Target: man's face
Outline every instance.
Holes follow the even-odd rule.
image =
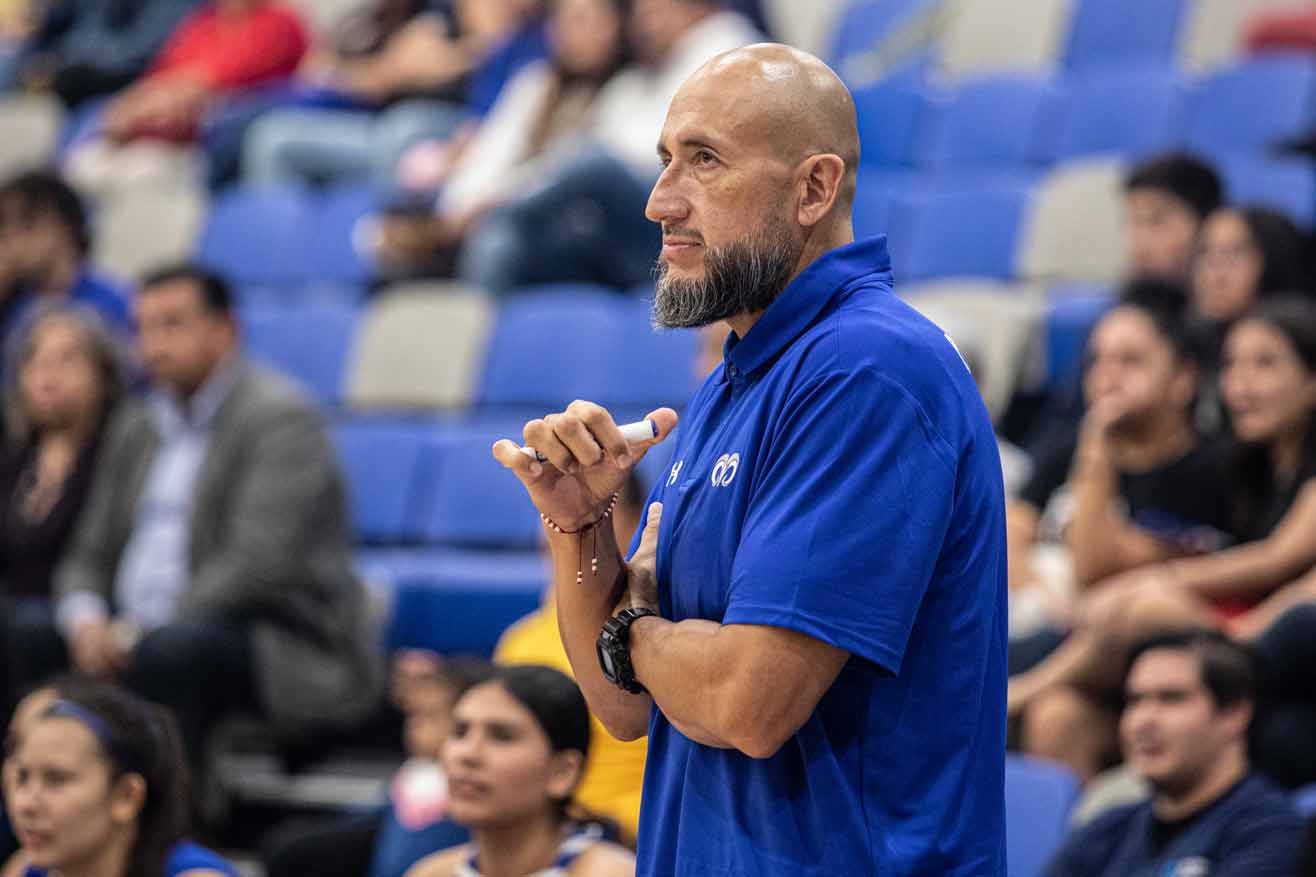
[[[1186,420],[1195,382],[1194,376],[1146,313],[1134,307],[1119,307],[1107,314],[1094,329],[1088,348],[1088,363],[1084,378],[1084,394],[1089,405],[1107,399],[1121,411],[1114,425],[1135,429],[1168,408],[1181,412]]]
[[[781,291],[793,272],[804,245],[794,206],[794,168],[778,155],[754,122],[752,109],[737,105],[735,98],[699,84],[687,85],[673,101],[658,147],[664,169],[651,194],[646,211],[647,218],[662,225],[663,245],[659,261],[655,319],[661,326],[699,327],[741,313],[762,311]]]
[[[221,360],[236,344],[236,334],[231,319],[206,308],[201,292],[191,280],[176,280],[140,291],[136,304],[139,352],[143,363],[154,382],[168,387],[184,398],[189,397],[201,387]]]
[[[0,205],[0,249],[4,250],[6,264],[19,282],[28,283],[38,282],[48,270],[67,243],[67,233],[54,212],[47,210],[28,210],[15,199]]]
[[[1202,680],[1199,656],[1190,651],[1166,648],[1147,651],[1134,664],[1126,681],[1126,706],[1120,722],[1120,735],[1126,758],[1158,791],[1181,795],[1193,789],[1216,761],[1226,754],[1231,746],[1238,745],[1246,724],[1243,704],[1223,709],[1218,708]]]
[[[1131,191],[1126,196],[1127,228],[1131,272],[1133,276],[1155,276],[1183,282],[1188,281],[1196,248],[1200,219],[1187,203],[1173,195],[1157,189],[1139,188]]]

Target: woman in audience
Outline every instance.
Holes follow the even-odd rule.
[[[390,273],[448,274],[465,234],[479,219],[513,193],[524,191],[556,150],[579,135],[590,124],[591,110],[601,87],[626,61],[625,27],[627,0],[552,0],[548,5],[549,60],[527,66],[507,85],[490,112],[457,156],[446,162],[425,183],[442,187],[435,211],[386,215],[377,220],[369,242],[376,262]]]
[[[1221,384],[1236,436],[1234,546],[1215,553],[1152,564],[1097,584],[1078,606],[1075,629],[1068,640],[1038,666],[1010,680],[1009,712],[1023,718],[1023,746],[1029,750],[1063,759],[1065,734],[1103,722],[1102,696],[1113,693],[1119,656],[1131,641],[1162,628],[1198,623],[1215,624],[1246,638],[1269,626],[1286,610],[1316,595],[1309,572],[1316,564],[1316,307],[1302,298],[1278,297],[1261,303],[1233,325],[1225,339]]]
[[[93,312],[87,308],[65,307],[36,312],[28,330],[18,335],[6,405],[13,441],[0,448],[0,594],[10,602],[2,625],[6,632],[5,671],[20,674],[27,663],[43,660],[34,650],[60,655],[63,645],[52,635],[51,575],[67,545],[92,482],[99,443],[107,417],[122,394],[124,383],[114,339]],[[13,693],[5,683],[5,708],[12,706]]]
[[[29,696],[16,714],[7,742],[3,776],[5,802],[25,859],[24,877],[237,877],[237,871],[219,856],[186,840],[189,793],[187,771],[176,726],[167,712],[109,684],[80,681],[41,689]]]
[[[524,665],[500,668],[491,680],[473,687],[461,697],[454,708],[455,729],[443,746],[441,761],[449,779],[451,816],[472,831],[472,843],[424,859],[408,872],[409,877],[473,877],[480,875],[563,875],[567,877],[617,877],[634,874],[634,859],[626,850],[602,840],[600,828],[572,819],[572,798],[582,775],[590,741],[590,717],[584,698],[573,681],[558,671],[544,666]]]
[[[1307,290],[1309,278],[1305,263],[1305,244],[1302,233],[1286,216],[1263,206],[1222,207],[1211,214],[1204,224],[1193,273],[1192,302],[1195,314],[1216,325],[1226,326],[1243,315],[1261,299],[1278,293]]]

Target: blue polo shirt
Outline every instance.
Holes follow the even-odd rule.
[[[657,553],[662,615],[674,622],[693,618],[794,629],[848,651],[852,656],[803,728],[772,757],[761,760],[689,741],[655,708],[651,720],[639,838],[639,874],[744,877],[771,875],[993,877],[1004,874],[1003,776],[1005,720],[1006,572],[1002,476],[992,425],[964,362],[943,332],[895,296],[884,237],[837,248],[805,269],[743,338],[729,337],[724,359],[687,406],[669,469],[650,497],[665,503]]]

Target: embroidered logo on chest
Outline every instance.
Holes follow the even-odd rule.
[[[713,468],[711,476],[711,482],[714,487],[726,487],[730,485],[737,474],[741,459],[739,453],[725,454],[719,457]]]

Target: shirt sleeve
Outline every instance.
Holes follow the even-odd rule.
[[[956,456],[934,430],[928,416],[903,387],[871,369],[824,376],[787,400],[767,446],[769,457],[757,466],[749,507],[732,570],[728,608],[722,623],[771,625],[796,630],[866,659],[894,674],[899,672],[908,638],[940,554],[954,502]]]
[[[1229,831],[1229,835],[1214,864],[1211,877],[1286,877],[1296,871],[1302,838],[1302,825],[1297,815],[1290,810],[1275,809],[1270,812],[1251,814],[1250,818],[1235,820]]]

